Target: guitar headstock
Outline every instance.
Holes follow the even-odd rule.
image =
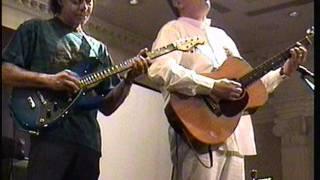
[[[184,52],[191,51],[199,45],[203,45],[205,42],[206,41],[198,37],[193,37],[191,38],[183,39],[177,42],[173,43],[173,45],[177,50],[184,51]]]
[[[307,33],[306,37],[305,37],[308,42],[308,45],[312,44],[312,42],[314,38],[314,26],[313,26],[307,30],[306,33]]]
[[[313,26],[306,31],[306,32],[308,35],[312,35],[313,37],[314,33],[314,26]]]

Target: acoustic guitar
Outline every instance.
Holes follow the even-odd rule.
[[[279,67],[290,57],[290,53],[289,49],[295,46],[295,44],[287,49],[271,58],[255,68],[252,68],[245,60],[235,57],[228,57],[222,65],[216,71],[206,74],[201,74],[207,77],[215,79],[220,79],[225,78],[237,81],[241,84],[244,91],[240,99],[234,101],[215,98],[203,95],[189,96],[177,93],[170,93],[170,99],[168,104],[165,108],[166,115],[170,124],[174,129],[191,143],[194,143],[196,146],[201,145],[217,145],[223,143],[234,131],[237,126],[241,116],[245,111],[251,114],[254,112],[266,102],[268,98],[267,92],[260,78],[271,70],[273,70]],[[306,37],[299,42],[306,47],[312,43],[314,33],[313,28],[307,31]]]

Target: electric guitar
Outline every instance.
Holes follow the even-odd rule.
[[[70,68],[73,71],[80,75],[84,74],[80,79],[80,91],[74,95],[68,95],[64,92],[58,92],[47,89],[27,88],[14,88],[12,91],[10,105],[11,114],[20,127],[30,133],[39,134],[42,130],[51,128],[60,123],[78,105],[81,99],[85,98],[86,94],[95,87],[99,85],[103,81],[114,75],[131,69],[134,61],[138,60],[138,56],[133,58],[129,59],[118,65],[114,65],[104,69],[97,70],[91,67],[92,65],[85,63],[80,64]],[[183,51],[191,51],[199,45],[204,44],[204,40],[202,40],[198,37],[193,37],[195,38],[184,39],[155,50],[146,52],[146,58],[153,59],[176,50]],[[87,99],[87,100],[81,102],[91,101]]]
[[[169,102],[165,109],[165,112],[172,127],[186,139],[196,147],[201,147],[201,145],[215,145],[223,143],[234,131],[237,126],[241,116],[244,111],[251,113],[255,112],[258,108],[265,104],[268,98],[267,92],[260,78],[271,70],[273,70],[279,67],[291,56],[289,50],[296,45],[294,45],[284,51],[266,61],[262,64],[253,69],[246,61],[235,57],[230,57],[214,72],[202,75],[215,79],[219,79],[226,78],[240,82],[244,91],[240,99],[235,101],[219,99],[211,96],[200,96],[200,95],[191,97],[177,93],[171,93]],[[306,37],[299,42],[306,47],[312,43],[314,33],[313,28],[307,31]]]

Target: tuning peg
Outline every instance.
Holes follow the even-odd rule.
[[[313,26],[307,30],[307,34],[314,34],[314,26]]]

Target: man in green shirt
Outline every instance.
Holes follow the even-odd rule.
[[[44,88],[60,92],[66,91],[66,94],[75,93],[80,90],[80,83],[78,74],[67,69],[76,64],[88,61],[103,67],[108,67],[112,65],[112,61],[105,45],[99,41],[89,36],[83,31],[83,27],[90,18],[94,4],[94,0],[50,0],[50,8],[54,15],[54,18],[47,20],[34,19],[27,21],[20,25],[13,38],[3,52],[2,57],[2,80],[4,85],[11,86],[15,88]],[[122,81],[116,74],[98,85],[90,94],[94,100],[93,103],[73,111],[56,127],[36,135],[31,135],[31,147],[29,156],[28,179],[37,180],[49,180],[76,179],[93,180],[98,179],[99,173],[99,160],[101,156],[101,142],[100,129],[97,120],[97,109],[106,115],[111,115],[122,103],[129,93],[132,82],[136,76],[147,71],[148,61],[140,55],[140,60],[134,62],[133,69],[126,74],[126,78]]]

